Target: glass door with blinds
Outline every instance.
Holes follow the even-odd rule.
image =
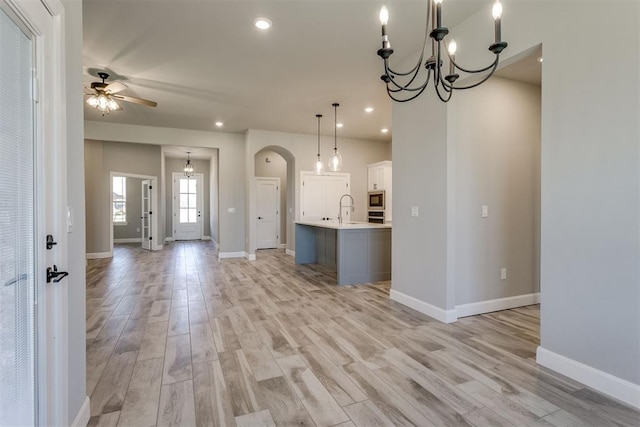
[[[35,147],[34,104],[32,92],[32,77],[34,47],[31,35],[22,30],[14,18],[0,7],[0,340],[0,425],[34,425],[38,422],[36,367],[37,352],[36,311],[36,293],[35,204]]]

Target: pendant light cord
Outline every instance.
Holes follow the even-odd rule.
[[[333,103],[334,111],[334,119],[335,117],[334,126],[334,151],[337,151],[337,107],[340,105],[337,103]]]
[[[320,119],[322,116],[321,114],[317,114],[316,116],[318,121],[318,136],[317,153],[318,159],[320,156]]]

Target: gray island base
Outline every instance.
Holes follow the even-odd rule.
[[[391,225],[387,224],[353,223],[339,224],[335,222],[317,221],[319,222],[296,222],[296,264],[320,264],[336,272],[337,285],[346,285],[391,280]]]

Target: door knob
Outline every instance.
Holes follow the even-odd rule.
[[[259,216],[257,219],[262,219],[264,218]]]

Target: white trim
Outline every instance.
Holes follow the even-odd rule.
[[[137,237],[139,238],[128,238],[114,239],[113,243],[139,243],[141,242],[141,238]]]
[[[531,293],[533,294],[528,294],[496,299],[477,302],[459,305],[456,305],[455,310],[458,318],[514,308],[535,304],[538,304],[540,300],[540,293]]]
[[[86,259],[93,259],[108,258],[113,257],[113,253],[111,250],[110,252],[92,253],[86,253]]]
[[[246,252],[242,251],[240,252],[219,252],[219,254],[218,259],[235,258],[245,258],[246,256]]]
[[[287,247],[287,243],[283,243],[279,245],[279,249],[286,249]]]
[[[400,303],[429,316],[444,323],[451,323],[457,321],[456,310],[445,310],[415,298],[392,289],[390,292],[390,299]]]
[[[165,243],[168,242],[173,242],[175,241],[173,237],[165,237],[164,241]]]
[[[245,258],[250,261],[254,261],[256,260],[256,256],[255,252],[254,254],[245,253]]]
[[[219,249],[219,243],[215,240],[212,239],[212,240],[214,244],[215,249]]]
[[[292,256],[295,257],[295,251],[288,249],[285,250],[286,255]]]
[[[90,419],[90,399],[87,395],[78,413],[72,422],[71,427],[86,427]]]
[[[201,240],[208,241],[212,240],[211,236],[203,236]]]
[[[543,366],[584,384],[598,391],[608,395],[636,408],[640,409],[640,385],[635,384],[571,359],[538,346],[536,354],[536,362]]]

